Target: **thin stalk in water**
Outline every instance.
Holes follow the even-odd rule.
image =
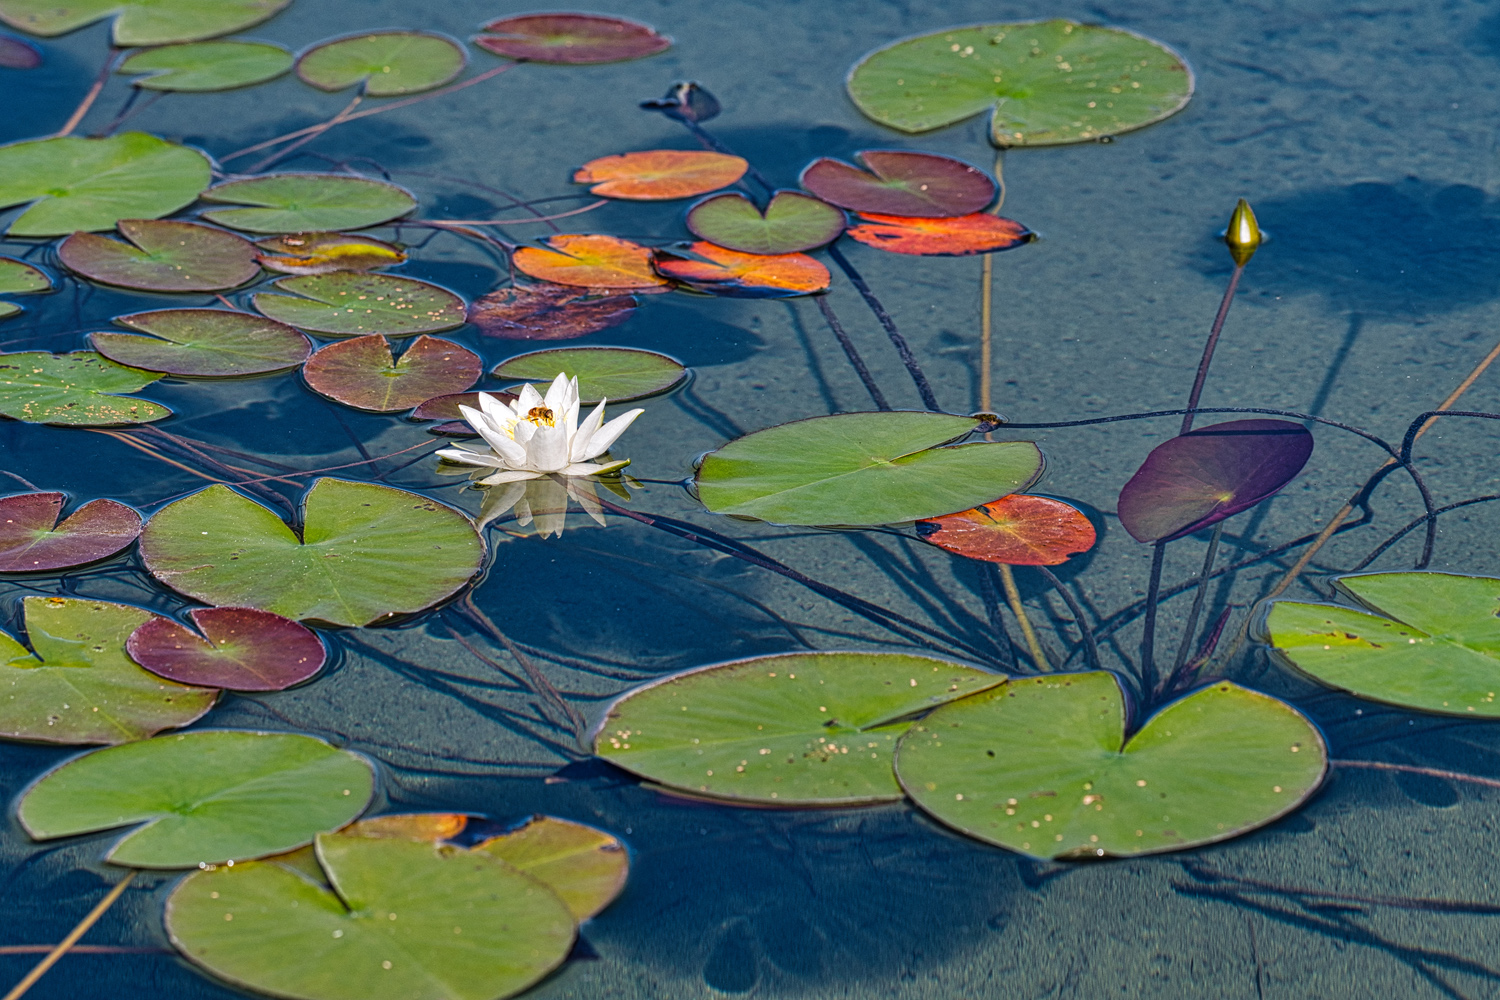
[[[108,51],[106,58],[95,79],[79,104],[62,127],[53,137],[56,138],[68,136],[78,127],[102,91],[121,54],[121,49],[112,46]]]
[[[1096,670],[1101,669],[1101,662],[1095,636],[1083,609],[1058,577],[1045,566],[1035,566],[1044,578],[1058,593],[1073,615],[1080,632],[1090,668]]]
[[[1036,668],[1040,671],[1050,670],[1052,666],[1041,645],[1022,603],[1012,567],[1004,563],[999,563],[999,569],[1004,590],[1008,603],[1017,619]]]
[[[1140,650],[1140,679],[1142,691],[1148,696],[1156,690],[1157,682],[1154,657],[1155,631],[1160,599],[1161,580],[1166,542],[1157,542],[1153,548],[1153,557],[1146,600],[1146,608]]]
[[[1223,326],[1245,267],[1253,256],[1262,240],[1262,235],[1251,207],[1242,197],[1234,210],[1224,238],[1235,263],[1235,267],[1217,312],[1198,367],[1187,405],[1188,413],[1184,414],[1180,433],[1187,434],[1192,428],[1195,414]]]
[[[815,297],[820,311],[868,393],[879,410],[888,412],[892,408],[873,379],[865,362],[828,302],[824,294]]]
[[[250,174],[259,173],[283,159],[299,148],[316,139],[337,125],[348,120],[353,111],[363,102],[364,96],[361,91],[355,95],[346,107],[324,123],[278,151],[267,156],[250,167],[246,172]]]
[[[981,308],[980,410],[984,412],[993,412],[992,389],[992,367],[993,361],[992,338],[994,254],[985,253],[982,262]],[[1005,202],[1006,190],[1003,171],[1004,152],[1001,148],[996,155],[994,173],[998,188],[997,199],[989,213],[998,216]]]
[[[1174,665],[1172,674],[1173,678],[1182,671],[1190,653],[1199,618],[1202,612],[1205,601],[1212,569],[1217,555],[1224,524],[1222,520],[1215,524],[1204,559],[1203,567],[1200,572],[1193,603],[1184,629],[1181,643]]]
[[[907,342],[899,332],[894,322],[862,276],[841,252],[836,244],[831,244],[826,248],[829,255],[849,279],[881,324],[914,382],[926,408],[931,411],[942,412],[930,384],[911,351]]]
[[[58,961],[64,956],[122,895],[131,882],[137,871],[132,868],[57,946],[48,953],[20,982],[5,995],[4,1000],[18,1000]]]

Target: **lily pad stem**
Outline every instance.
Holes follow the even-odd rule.
[[[455,604],[463,614],[501,644],[524,671],[535,693],[549,701],[560,711],[581,747],[586,743],[584,735],[587,729],[587,723],[577,709],[562,696],[530,658],[525,655],[474,603],[470,592]]]
[[[1165,547],[1167,543],[1158,541],[1153,548],[1153,556],[1145,605],[1145,615],[1140,650],[1140,682],[1142,693],[1148,698],[1158,689],[1154,656],[1155,632],[1160,596]]]
[[[1084,610],[1059,578],[1045,566],[1037,566],[1036,568],[1048,583],[1057,591],[1073,616],[1081,635],[1088,662],[1089,668],[1095,670],[1101,669],[1101,662],[1096,640],[1093,630],[1089,624]]]
[[[121,54],[121,49],[112,46],[108,51],[106,58],[90,88],[72,114],[62,127],[53,137],[58,138],[70,135],[80,124],[102,91]]]
[[[1244,270],[1244,264],[1237,264],[1233,272],[1219,307],[1202,355],[1186,407],[1188,411],[1183,417],[1180,433],[1187,434],[1192,428],[1195,414],[1222,329]]]
[[[137,870],[131,869],[89,913],[74,927],[72,931],[35,966],[16,986],[5,995],[4,1000],[19,1000],[57,961],[61,959],[122,895],[133,879]]]
[[[245,172],[251,174],[257,174],[275,164],[306,144],[316,139],[330,129],[347,120],[364,98],[363,91],[356,94],[346,107],[327,121],[300,138],[274,153],[257,162]]]
[[[1222,520],[1215,524],[1205,555],[1203,566],[1199,575],[1193,603],[1185,627],[1171,677],[1175,677],[1183,670],[1193,645],[1193,640],[1205,601],[1212,568],[1217,555],[1224,524]]]
[[[993,300],[993,254],[983,254],[982,259],[981,308],[980,408],[984,412],[993,412],[992,391],[992,322]],[[1004,150],[1000,148],[996,154],[994,173],[998,188],[998,194],[995,204],[988,210],[990,214],[998,216],[1003,207],[1006,195],[1006,188],[1003,174]]]
[[[829,304],[826,295],[815,296],[818,307],[828,325],[833,332],[851,365],[879,410],[888,412],[892,409],[872,377],[865,362]]]
[[[1475,784],[1487,787],[1500,789],[1500,780],[1463,773],[1411,765],[1396,764],[1378,761],[1337,759],[1330,759],[1329,764],[1336,767],[1380,770],[1415,774],[1442,779]]]
[[[1023,635],[1037,670],[1046,671],[1052,668],[1050,661],[1043,650],[1023,605],[1011,565],[1000,563],[999,568],[1004,590],[1009,606],[1019,622]]]
[[[926,408],[934,412],[942,412],[928,380],[916,360],[903,336],[899,333],[893,320],[860,274],[842,253],[836,244],[831,244],[826,248],[829,255],[850,280],[883,327],[914,382]]]

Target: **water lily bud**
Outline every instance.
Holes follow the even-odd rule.
[[[1248,263],[1262,242],[1262,234],[1253,211],[1247,200],[1240,198],[1233,212],[1224,239],[1237,266],[1242,267]]]

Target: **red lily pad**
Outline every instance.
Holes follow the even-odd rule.
[[[700,241],[692,244],[685,251],[693,257],[658,251],[655,261],[656,272],[706,293],[734,297],[781,297],[813,294],[829,288],[830,275],[826,267],[810,256],[799,253],[768,255],[745,253]]]
[[[799,180],[802,186],[824,201],[856,212],[911,217],[950,217],[967,215],[981,211],[993,201],[997,190],[994,181],[979,169],[954,158],[927,153],[904,151],[878,150],[854,154],[866,170],[832,158],[820,158],[805,168]]]
[[[623,61],[652,55],[670,47],[672,41],[647,25],[616,17],[571,13],[548,13],[523,15],[495,20],[483,26],[474,43],[492,53],[517,60],[570,65]]]
[[[316,634],[299,623],[269,612],[240,606],[193,609],[188,613],[201,635],[168,618],[154,616],[133,631],[125,648],[134,661],[154,674],[184,684],[241,691],[279,691],[312,678],[323,666],[327,652]]]
[[[468,320],[487,336],[520,340],[552,340],[573,339],[619,325],[628,320],[640,301],[634,296],[611,289],[593,289],[544,282],[526,286],[516,285],[490,293],[474,301],[469,307]]]
[[[433,397],[462,392],[478,381],[483,371],[483,361],[472,352],[448,340],[423,335],[416,338],[397,361],[393,356],[389,344],[382,335],[368,335],[330,344],[314,353],[302,370],[308,385],[321,395],[357,409],[386,413],[408,410]]]
[[[87,278],[107,284],[141,290],[165,292],[214,291],[236,287],[256,277],[261,272],[254,245],[238,235],[196,223],[156,220],[120,220],[115,226],[129,243],[88,232],[74,232],[58,249],[59,258],[71,270]]]
[[[1012,494],[969,510],[915,523],[915,530],[923,539],[961,556],[1008,565],[1056,565],[1066,562],[1072,555],[1088,551],[1096,542],[1096,532],[1092,524],[1082,512],[1066,503],[1047,497],[1024,494]]]
[[[1013,220],[982,213],[953,217],[915,217],[860,213],[862,223],[849,229],[847,234],[858,242],[889,252],[928,256],[963,256],[1007,250],[1030,241],[1035,236],[1025,226]]]
[[[39,572],[75,567],[111,556],[127,547],[142,531],[142,520],[134,509],[112,500],[98,499],[88,502],[59,524],[58,519],[66,497],[61,492],[39,492],[0,498],[0,573]]]
[[[1140,542],[1168,541],[1188,535],[1254,506],[1281,490],[1300,472],[1313,451],[1313,436],[1299,424],[1269,418],[1231,421],[1190,431],[1156,447],[1121,492],[1117,509],[1121,524]]]

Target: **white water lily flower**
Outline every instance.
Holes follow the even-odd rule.
[[[643,410],[636,408],[605,423],[603,399],[580,425],[578,418],[580,405],[577,379],[558,373],[543,398],[531,384],[523,386],[516,401],[508,405],[492,394],[478,393],[479,410],[460,405],[462,415],[489,447],[481,450],[463,444],[436,452],[440,457],[456,463],[496,469],[494,473],[478,480],[478,485],[495,486],[540,478],[547,475],[588,476],[611,472],[628,465],[628,460],[599,464],[592,461],[605,453]]]

